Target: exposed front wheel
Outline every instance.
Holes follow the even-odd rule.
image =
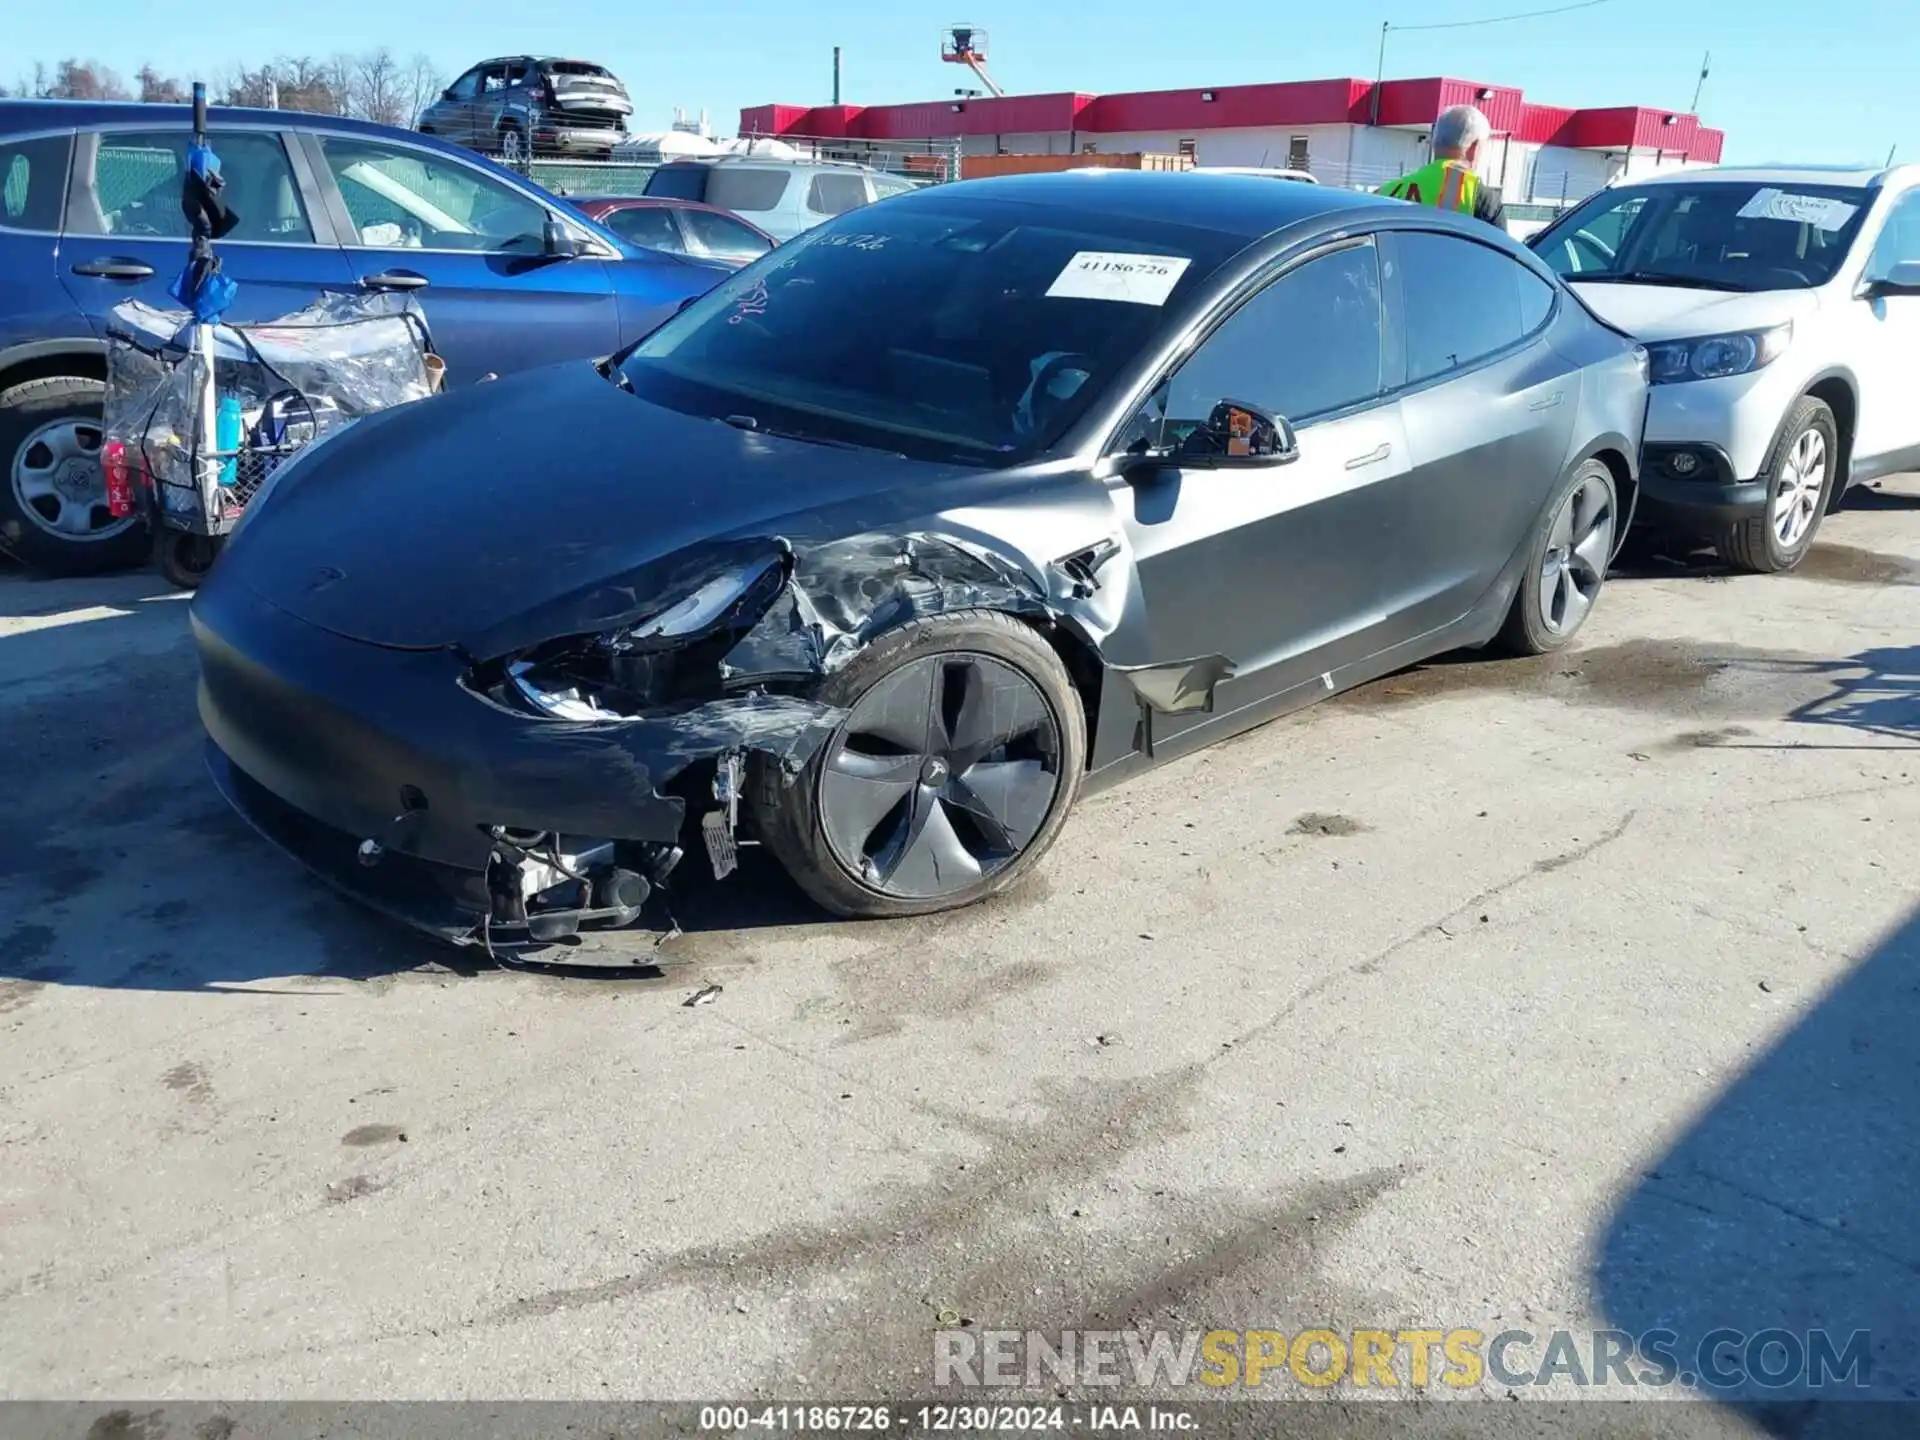
[[[1553,652],[1569,644],[1584,624],[1599,597],[1615,549],[1619,523],[1618,490],[1611,470],[1603,461],[1589,459],[1563,481],[1543,511],[1529,552],[1526,570],[1497,643],[1509,653],[1527,655]]]
[[[1794,570],[1812,545],[1831,502],[1831,493],[1837,480],[1839,451],[1837,425],[1831,408],[1824,401],[1803,396],[1790,413],[1763,471],[1767,486],[1766,512],[1743,521],[1716,538],[1716,549],[1726,563],[1753,573],[1776,573]]]
[[[879,640],[824,682],[815,697],[849,712],[832,737],[791,782],[771,761],[755,764],[752,797],[754,818],[766,845],[814,900],[838,914],[859,918],[915,915],[964,906],[1011,886],[1032,869],[1053,843],[1076,796],[1085,762],[1085,726],[1077,694],[1057,653],[1029,627],[995,612],[967,612],[915,621]]]

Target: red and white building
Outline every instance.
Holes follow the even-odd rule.
[[[1475,103],[1488,117],[1496,134],[1480,169],[1509,202],[1558,204],[1580,199],[1614,179],[1720,160],[1724,136],[1691,114],[1636,106],[1572,109],[1529,102],[1520,89],[1451,78],[1391,80],[1380,84],[1352,78],[1096,95],[1065,93],[970,98],[872,107],[765,105],[741,111],[740,135],[833,141],[897,151],[907,145],[946,142],[966,154],[1132,152],[1191,155],[1197,164],[1302,168],[1328,184],[1372,188],[1430,160],[1429,129],[1441,110],[1458,103]]]

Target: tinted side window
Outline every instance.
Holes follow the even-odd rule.
[[[189,227],[180,206],[181,179],[190,142],[190,133],[184,129],[137,132],[107,132],[100,134],[89,196],[69,216],[67,227],[72,233],[147,238],[189,238]],[[227,201],[239,221],[228,240],[311,244],[313,235],[291,167],[279,136],[258,132],[213,133],[210,141],[220,160]]]
[[[0,227],[36,231],[58,231],[67,177],[71,135],[0,143]]]
[[[820,214],[837,215],[865,205],[868,201],[864,178],[854,174],[821,173],[814,176],[811,182],[808,197],[808,208]]]
[[[449,87],[449,98],[456,100],[471,100],[477,96],[481,72],[478,68],[464,74]]]
[[[790,172],[783,170],[733,170],[716,167],[711,174],[704,198],[707,203],[738,212],[769,211],[778,207],[787,188]]]
[[[1553,303],[1553,290],[1521,265],[1494,249],[1463,238],[1427,232],[1404,232],[1394,237],[1404,314],[1409,383],[1416,383],[1469,365],[1523,338],[1543,322]]]
[[[1172,379],[1166,413],[1170,421],[1204,422],[1218,402],[1232,398],[1265,407],[1297,423],[1378,396],[1382,387],[1382,323],[1380,273],[1374,245],[1365,242],[1315,259],[1285,274],[1250,299],[1207,339]]]
[[[772,247],[770,241],[734,218],[711,211],[687,210],[679,216],[693,240],[710,254],[730,258],[751,258],[764,253]]]
[[[379,249],[414,248],[491,252],[539,252],[547,210],[487,174],[432,152],[345,137],[325,136],[321,145],[357,234],[348,243]]]
[[[663,166],[648,177],[644,190],[645,195],[700,201],[705,198],[710,169],[706,166],[694,164],[669,164]]]
[[[633,244],[677,253],[684,248],[671,213],[665,208],[646,206],[631,206],[612,212],[604,223],[617,235]]]

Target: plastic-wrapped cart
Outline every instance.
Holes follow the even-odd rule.
[[[108,376],[102,456],[110,505],[116,515],[141,510],[155,530],[161,568],[175,584],[189,589],[201,581],[250,501],[274,470],[304,446],[371,412],[424,398],[439,388],[444,372],[423,316],[410,297],[378,293],[328,295],[303,310],[261,325],[196,324],[193,315],[132,301],[116,307],[108,333]]]

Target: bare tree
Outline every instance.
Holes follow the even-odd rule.
[[[403,64],[385,47],[359,55],[340,54],[324,61],[310,56],[285,56],[258,66],[234,64],[218,74],[208,88],[216,103],[236,107],[285,109],[315,113],[352,115],[386,125],[410,127],[443,89],[442,73],[430,56],[418,52]],[[39,61],[11,87],[0,87],[0,96],[86,100],[121,100],[135,98],[154,103],[185,102],[188,86],[148,64],[141,65],[131,90],[116,73],[94,61],[68,57],[51,68]]]
[[[407,63],[403,85],[407,109],[406,123],[410,128],[417,127],[422,111],[437,99],[445,87],[445,77],[429,56],[423,53],[415,53]]]
[[[151,103],[182,103],[188,98],[182,84],[171,77],[161,75],[151,64],[143,64],[135,76],[141,101]]]
[[[350,113],[379,124],[398,126],[406,125],[410,119],[403,72],[389,49],[383,47],[360,56],[354,61],[350,92]]]
[[[124,100],[132,98],[130,92],[117,74],[94,61],[69,57],[57,63],[51,81],[47,78],[45,67],[35,63],[35,93],[40,98],[71,100]]]
[[[250,68],[236,65],[223,81],[220,103],[230,106],[253,108],[272,108],[276,98],[277,78],[271,65]]]
[[[314,113],[345,114],[347,97],[344,88],[337,83],[334,64],[307,57],[283,57],[275,63],[280,82],[280,103],[283,108]]]

